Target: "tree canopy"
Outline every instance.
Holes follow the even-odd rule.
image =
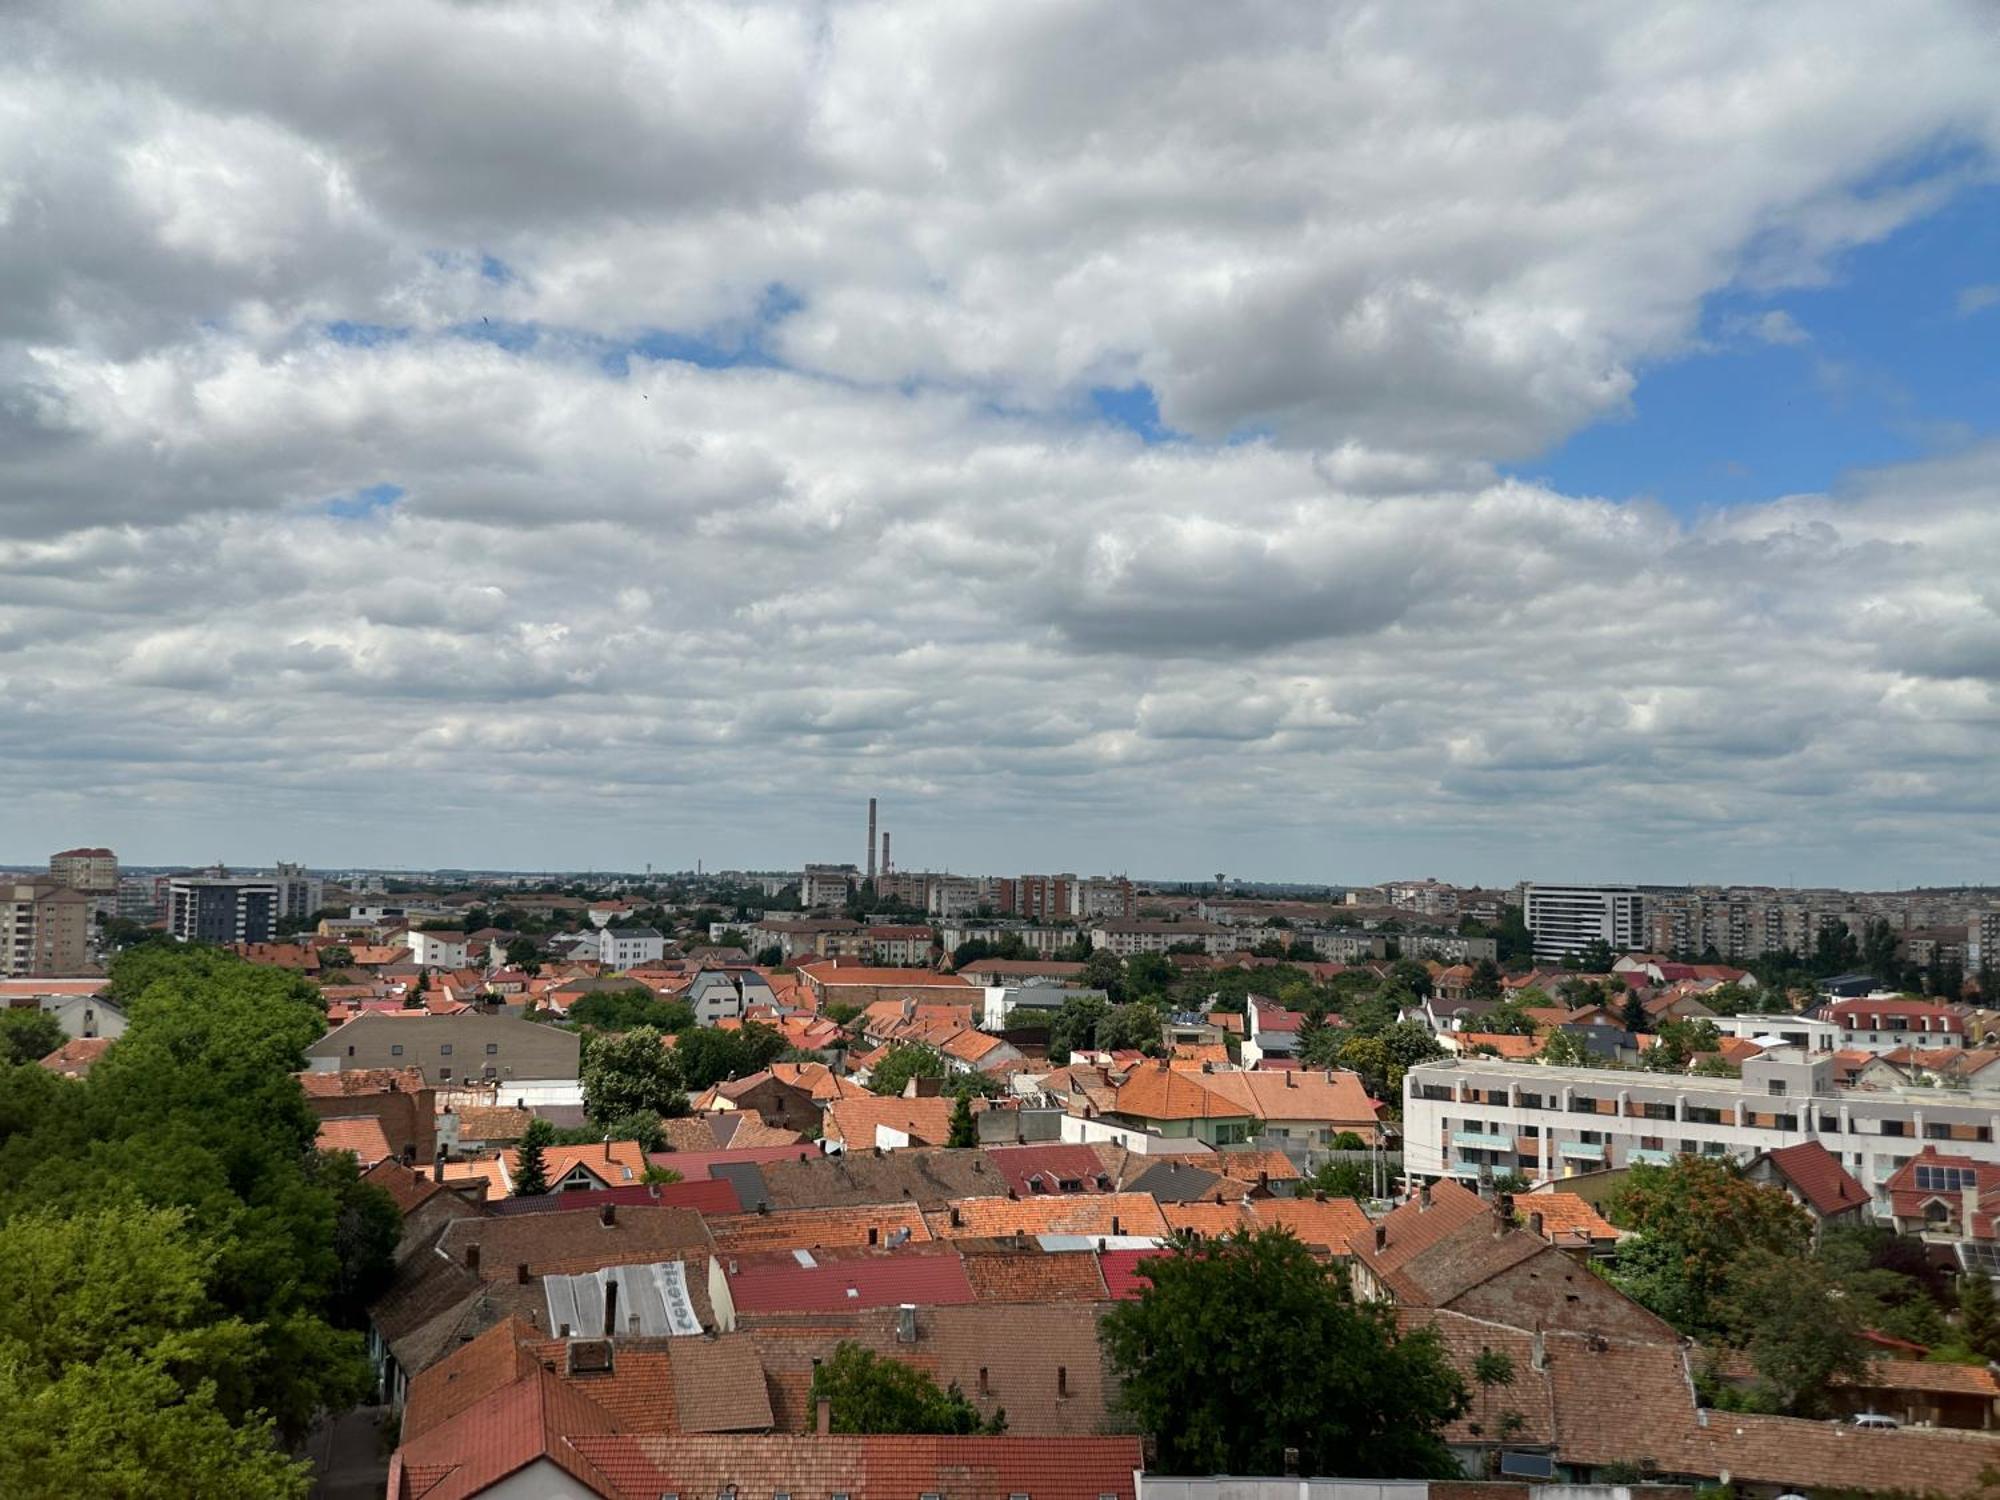
[[[957,1435],[998,1434],[1005,1431],[1005,1412],[999,1412],[988,1422],[955,1384],[942,1389],[926,1372],[851,1342],[843,1342],[815,1371],[811,1389],[812,1400],[828,1399],[831,1432],[842,1434],[924,1434]]]
[[[685,1114],[688,1106],[677,1048],[664,1047],[660,1033],[648,1027],[639,1027],[625,1032],[593,1036],[584,1044],[580,1076],[586,1112],[593,1124],[601,1128],[635,1113],[650,1112],[654,1117]]]
[[[358,1332],[366,1301],[380,1289],[395,1211],[381,1190],[359,1180],[350,1157],[320,1158],[312,1148],[319,1126],[294,1075],[325,1023],[315,988],[299,978],[214,949],[143,944],[114,959],[108,991],[128,1012],[130,1028],[82,1080],[65,1080],[31,1064],[0,1077],[0,1469],[9,1495],[292,1497],[304,1491],[302,1468],[283,1455],[321,1409],[351,1406],[372,1383]]]
[[[1158,1445],[1161,1471],[1172,1474],[1284,1473],[1285,1449],[1296,1449],[1304,1472],[1357,1477],[1452,1477],[1459,1470],[1442,1437],[1445,1425],[1468,1408],[1468,1391],[1430,1330],[1401,1335],[1387,1305],[1356,1302],[1342,1270],[1322,1264],[1288,1231],[1265,1230],[1248,1237],[1176,1242],[1169,1253],[1141,1263],[1146,1290],[1105,1317],[1101,1333],[1130,1414]]]

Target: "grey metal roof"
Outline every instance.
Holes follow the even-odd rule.
[[[543,1280],[551,1330],[568,1326],[573,1337],[699,1335],[703,1330],[687,1291],[685,1265],[676,1261],[612,1266],[581,1275],[546,1275]],[[604,1320],[607,1286],[617,1284],[616,1320],[620,1326],[607,1331]]]

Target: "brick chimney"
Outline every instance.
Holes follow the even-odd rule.
[[[519,1262],[516,1267],[517,1283],[525,1285],[530,1282],[530,1271],[528,1262]]]
[[[1432,1206],[1432,1194],[1431,1185],[1427,1182],[1420,1185],[1418,1197],[1420,1212],[1426,1211]]]
[[[611,1227],[615,1225],[616,1217],[616,1204],[608,1202],[600,1206],[599,1216],[601,1225],[605,1227]]]
[[[1386,1247],[1388,1236],[1386,1224],[1377,1223],[1374,1227],[1374,1245],[1377,1252],[1382,1252]]]
[[[479,1269],[480,1263],[480,1245],[476,1242],[468,1244],[465,1249],[465,1265],[468,1270],[476,1273]]]
[[[1528,1229],[1534,1236],[1545,1238],[1544,1227],[1544,1215],[1539,1211],[1532,1211],[1528,1217]]]
[[[815,1403],[815,1433],[822,1436],[830,1434],[831,1424],[830,1398],[820,1396]]]

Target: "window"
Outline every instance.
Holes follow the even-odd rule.
[[[439,1056],[450,1056],[453,1052],[453,1044],[449,1043],[444,1043],[440,1045],[439,1052]]]
[[[448,1067],[443,1067],[438,1070],[438,1077],[441,1082],[448,1081],[452,1078],[452,1069]]]
[[[1915,1182],[1918,1189],[1928,1191],[1957,1192],[1976,1183],[1976,1174],[1973,1169],[1953,1166],[1937,1166],[1921,1165],[1915,1168]]]
[[[1901,1120],[1886,1119],[1881,1122],[1879,1133],[1884,1136],[1900,1137],[1906,1134],[1905,1122]]]
[[[1822,1134],[1839,1133],[1841,1128],[1838,1116],[1822,1114],[1819,1118],[1819,1130]]]
[[[499,1048],[499,1043],[488,1042],[485,1046],[484,1050],[486,1055],[490,1056],[497,1055]]]
[[[1768,1082],[1768,1091],[1771,1096],[1784,1096],[1788,1090],[1785,1081],[1774,1079]]]
[[[491,1065],[486,1065],[482,1071],[483,1078],[492,1079],[497,1076],[497,1071],[495,1067]]]
[[[392,1056],[399,1056],[403,1055],[404,1049],[402,1044],[392,1044],[390,1050]]]

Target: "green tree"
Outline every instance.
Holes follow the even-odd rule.
[[[1739,1163],[1723,1157],[1683,1155],[1667,1166],[1636,1165],[1607,1205],[1612,1222],[1640,1233],[1647,1245],[1621,1244],[1619,1266],[1612,1279],[1684,1333],[1699,1334],[1718,1327],[1716,1300],[1728,1284],[1735,1261],[1751,1251],[1802,1262],[1811,1242],[1811,1218],[1782,1190],[1750,1182]],[[1643,1256],[1646,1274],[1643,1286],[1632,1279],[1626,1264]]]
[[[696,1091],[730,1079],[747,1077],[764,1069],[784,1056],[789,1047],[782,1035],[773,1028],[757,1023],[750,1023],[735,1029],[697,1028],[680,1031],[675,1050],[685,1087]]]
[[[1477,1000],[1499,999],[1503,991],[1502,972],[1494,960],[1481,958],[1475,965],[1467,987],[1468,997]]]
[[[0,1067],[10,1067],[37,1062],[64,1044],[67,1036],[54,1016],[37,1008],[13,1008],[0,1009]]]
[[[955,1384],[941,1389],[930,1374],[851,1342],[843,1342],[816,1368],[811,1388],[812,1401],[828,1400],[831,1432],[842,1434],[923,1434],[956,1435],[997,1434],[1005,1431],[1004,1411],[986,1421]]]
[[[1550,1066],[1577,1067],[1587,1065],[1588,1055],[1583,1043],[1574,1033],[1558,1029],[1550,1034],[1540,1054],[1540,1061]]]
[[[321,973],[328,973],[347,968],[354,963],[353,950],[345,945],[329,945],[318,950],[319,965]]]
[[[152,1208],[127,1198],[68,1213],[39,1209],[0,1223],[0,1473],[9,1496],[89,1495],[134,1500],[166,1494],[208,1497],[298,1497],[306,1493],[307,1470],[281,1453],[269,1420],[226,1412],[211,1371],[258,1360],[258,1333],[240,1320],[223,1315],[210,1294],[221,1260],[181,1210]]]
[[[626,990],[593,992],[571,1004],[568,1017],[572,1022],[603,1031],[624,1031],[643,1025],[665,1034],[674,1034],[692,1030],[696,1024],[696,1016],[685,1003],[665,1001],[643,986],[636,985]]]
[[[1093,996],[1078,996],[1065,1000],[1051,1019],[1049,1038],[1049,1054],[1051,1062],[1059,1066],[1067,1065],[1076,1049],[1094,1046],[1098,1025],[1110,1009],[1105,1002]]]
[[[1972,1271],[1960,1275],[1958,1289],[1959,1324],[1962,1339],[1972,1352],[1990,1360],[2000,1360],[2000,1305],[1997,1305],[1991,1280],[1982,1272]]]
[[[1124,1405],[1158,1445],[1161,1471],[1172,1474],[1281,1474],[1288,1448],[1296,1448],[1305,1472],[1358,1477],[1450,1477],[1460,1471],[1443,1438],[1443,1427],[1467,1408],[1466,1389],[1431,1330],[1402,1335],[1388,1305],[1356,1302],[1342,1270],[1321,1264],[1298,1240],[1280,1229],[1249,1236],[1175,1243],[1168,1254],[1145,1261],[1140,1274],[1151,1283],[1140,1297],[1113,1310],[1100,1327],[1107,1355],[1122,1380]]]
[[[346,1328],[366,1329],[368,1307],[387,1291],[394,1275],[394,1251],[402,1230],[402,1216],[393,1199],[379,1186],[363,1180],[354,1154],[344,1152],[316,1153],[308,1169],[316,1182],[332,1193],[335,1201],[334,1248],[338,1265],[329,1305],[331,1317]]]
[[[1104,990],[1112,1003],[1122,1001],[1125,995],[1125,965],[1110,949],[1096,949],[1086,961],[1082,981],[1083,987]]]
[[[1162,1050],[1162,1016],[1151,1004],[1133,1003],[1112,1007],[1099,1018],[1095,1031],[1095,1046],[1102,1051],[1137,1049],[1156,1054]]]
[[[541,1196],[551,1189],[547,1178],[546,1147],[556,1143],[557,1131],[551,1122],[537,1116],[528,1123],[518,1144],[512,1186],[516,1197]]]
[[[507,965],[530,975],[537,975],[540,971],[540,948],[531,937],[518,936],[509,940],[505,949],[505,961]]]
[[[615,1140],[637,1142],[643,1152],[657,1152],[665,1149],[666,1143],[661,1117],[649,1111],[640,1110],[613,1120],[604,1129]]]
[[[899,1043],[892,1046],[870,1069],[868,1086],[873,1093],[885,1096],[901,1096],[912,1077],[944,1078],[949,1070],[943,1055],[933,1048],[915,1043]]]
[[[953,1148],[972,1147],[978,1144],[977,1130],[971,1106],[971,1094],[962,1092],[957,1097],[950,1119],[948,1139],[946,1145]]]
[[[633,1113],[648,1112],[656,1117],[685,1114],[688,1107],[677,1050],[663,1046],[660,1033],[649,1027],[640,1027],[623,1033],[590,1037],[584,1045],[580,1076],[586,1112],[592,1123],[602,1128]]]
[[[1852,1299],[1833,1295],[1835,1288],[1818,1262],[1752,1248],[1733,1262],[1718,1307],[1724,1328],[1749,1355],[1757,1370],[1759,1387],[1777,1409],[1792,1416],[1813,1418],[1829,1415],[1828,1388],[1840,1379],[1859,1377],[1867,1371],[1868,1355]]]

